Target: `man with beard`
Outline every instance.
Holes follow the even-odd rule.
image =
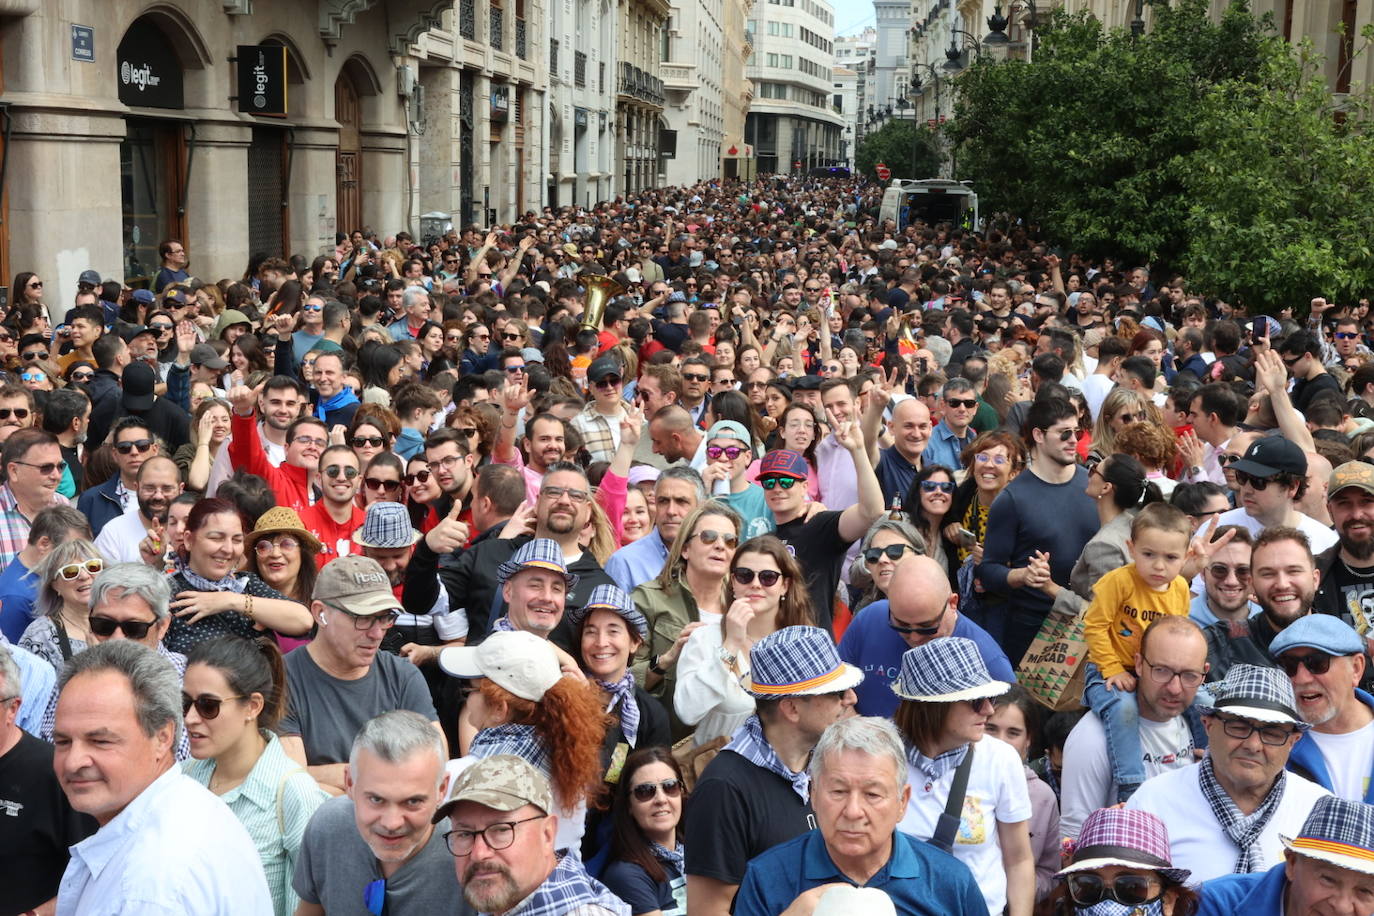
[[[1134,663],[1137,685],[1134,693],[1139,709],[1138,723],[1146,779],[1170,770],[1195,765],[1194,742],[1186,714],[1206,675],[1206,642],[1199,627],[1185,617],[1167,616],[1147,627]],[[1118,799],[1110,750],[1100,718],[1090,709],[1072,730],[1064,747],[1061,803],[1062,809],[1061,827],[1063,836],[1076,838],[1083,821],[1095,810],[1115,804]]]
[[[564,459],[566,436],[564,421],[550,413],[540,413],[525,423],[525,452],[528,458],[522,458],[520,450],[516,448],[516,431],[522,412],[526,411],[533,396],[526,378],[519,382],[505,387],[503,394],[503,413],[492,455],[493,463],[510,465],[521,471],[526,481],[527,497],[530,503],[536,502],[542,480],[549,467]]]
[[[114,452],[113,456],[118,472],[105,482],[82,493],[77,502],[77,508],[89,519],[94,533],[98,535],[106,524],[130,510],[136,502],[136,482],[138,470],[147,459],[157,453],[157,443],[145,421],[137,417],[123,417],[117,423],[112,434]]]
[[[454,861],[452,870],[462,887],[463,901],[481,914],[578,914],[582,916],[629,916],[631,908],[589,875],[576,855],[566,852],[561,855],[553,847],[558,824],[548,780],[521,757],[497,754],[474,763],[454,779],[452,788],[432,818],[435,823],[448,816],[451,830],[443,834]]]
[[[301,901],[296,916],[321,916],[327,913],[407,913],[470,914],[474,911],[463,902],[443,834],[432,827],[448,781],[445,769],[447,754],[443,742],[423,716],[402,709],[381,714],[367,722],[353,740],[345,775],[346,794],[326,802],[316,811],[305,830],[292,884]]]
[[[159,541],[171,502],[182,493],[183,487],[178,467],[170,458],[154,456],[143,463],[138,470],[136,486],[137,503],[120,516],[107,524],[96,538],[95,545],[108,562],[140,562],[139,543],[150,534]]]
[[[314,417],[302,417],[292,422],[287,431],[286,459],[280,467],[273,467],[267,460],[259,439],[255,407],[263,390],[239,386],[230,391],[232,436],[227,448],[234,466],[263,478],[275,493],[278,503],[301,513],[314,502],[309,479],[323,451],[329,445],[325,422]]]
[[[306,391],[299,381],[289,376],[279,375],[270,378],[259,395],[257,406],[260,419],[258,426],[260,443],[269,464],[277,468],[286,458],[286,433],[291,424],[300,417],[302,407],[308,400]],[[222,482],[233,475],[234,467],[226,448],[220,448],[212,468],[206,492],[214,492]]]
[[[1269,650],[1292,683],[1300,716],[1311,727],[1294,747],[1287,769],[1307,777],[1342,798],[1374,804],[1374,697],[1356,687],[1369,668],[1365,641],[1353,628],[1332,616],[1314,613],[1292,624],[1274,639]]]
[[[1216,542],[1230,533],[1230,540],[1223,546],[1213,552],[1200,574],[1204,587],[1202,593],[1194,596],[1190,604],[1189,617],[1201,627],[1208,627],[1220,621],[1239,620],[1250,617],[1259,612],[1259,607],[1250,601],[1251,561],[1253,538],[1248,530],[1240,526],[1217,527],[1211,541]]]
[[[1277,667],[1269,655],[1269,647],[1279,633],[1294,622],[1310,613],[1319,579],[1306,535],[1294,528],[1279,526],[1267,529],[1256,539],[1251,558],[1251,587],[1261,612],[1246,619],[1220,621],[1205,630],[1210,668],[1207,679],[1211,682],[1223,680],[1232,667],[1241,663],[1265,667]]]
[[[358,457],[350,447],[343,445],[333,445],[321,452],[318,464],[322,496],[321,500],[299,512],[301,523],[322,543],[316,558],[317,567],[322,569],[329,561],[353,553],[353,536],[364,520],[365,512],[355,502],[361,481],[361,470]]]
[[[1316,560],[1320,583],[1312,608],[1314,612],[1337,616],[1363,633],[1374,623],[1374,466],[1362,461],[1351,461],[1336,467],[1329,480],[1327,507],[1338,537],[1338,543],[1317,556]]]

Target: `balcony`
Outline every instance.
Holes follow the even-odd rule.
[[[492,4],[489,12],[490,34],[490,45],[494,51],[502,51],[504,47],[504,12],[501,6]]]
[[[662,80],[622,60],[620,81],[618,91],[619,95],[651,104],[660,107],[664,104],[664,85]]]
[[[699,81],[695,64],[667,63],[660,63],[660,71],[664,90],[688,93],[696,90],[699,86]]]

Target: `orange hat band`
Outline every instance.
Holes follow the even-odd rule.
[[[1347,856],[1364,860],[1374,862],[1374,850],[1339,842],[1308,837],[1298,837],[1292,841],[1291,847],[1297,849],[1305,849]]]
[[[782,695],[795,693],[824,685],[838,679],[844,675],[845,667],[841,665],[831,671],[814,678],[789,684],[771,685],[760,684],[756,682],[750,682],[749,688],[753,693]]]

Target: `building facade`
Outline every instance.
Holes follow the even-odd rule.
[[[589,207],[612,196],[617,164],[615,160],[615,120],[617,85],[614,56],[616,10],[608,0],[551,0],[549,19],[548,73],[550,83],[547,140],[548,205]]]
[[[663,158],[665,182],[670,185],[685,186],[720,176],[725,107],[724,89],[726,8],[732,0],[677,0],[672,7],[663,41],[661,70],[666,98],[664,118],[675,139],[674,155]]]
[[[873,0],[876,24],[876,40],[874,48],[874,85],[870,87],[868,103],[877,108],[893,104],[901,94],[901,75],[907,68],[908,36],[912,22],[912,5],[910,0]]]
[[[759,173],[803,173],[812,168],[839,164],[843,119],[832,105],[834,41],[834,16],[832,7],[823,0],[768,0],[755,6],[748,21],[755,52],[745,74],[754,82],[755,93],[747,117],[745,143],[753,148]]]
[[[665,0],[620,0],[617,6],[616,59],[618,74],[616,112],[616,158],[619,165],[616,194],[633,193],[660,184],[661,178],[660,139],[666,123],[664,119],[665,91],[660,74],[663,34],[671,10]]]
[[[752,145],[745,138],[748,112],[755,96],[754,82],[748,77],[747,70],[756,52],[748,25],[756,0],[723,0],[723,20],[722,25],[724,44],[723,70],[721,78],[722,104],[721,177],[730,178],[752,179],[757,171],[757,162]]]

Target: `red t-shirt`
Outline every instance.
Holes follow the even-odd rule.
[[[322,546],[316,559],[317,567],[321,568],[333,559],[362,551],[351,540],[352,533],[361,526],[365,518],[365,510],[354,505],[349,520],[342,524],[337,523],[329,514],[323,500],[299,513],[304,526],[321,541]]]

